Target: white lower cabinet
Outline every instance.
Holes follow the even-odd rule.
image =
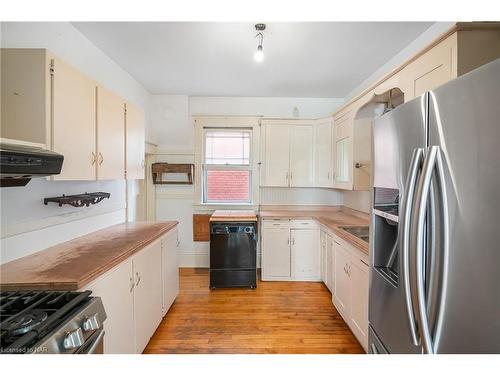
[[[178,232],[177,228],[174,228],[166,235],[162,241],[162,277],[163,289],[162,304],[163,316],[167,313],[173,303],[179,292],[179,281],[178,258],[178,247],[179,243],[178,238]]]
[[[161,320],[162,316],[162,283],[161,240],[154,243],[144,250],[138,253],[133,259],[135,283],[134,294],[134,311],[135,333],[135,353],[142,353]]]
[[[333,244],[335,268],[334,269],[334,289],[332,297],[333,303],[365,350],[368,348],[368,309],[369,287],[369,274],[368,257],[355,249],[334,240]]]
[[[318,229],[291,229],[290,233],[291,237],[291,278],[294,280],[301,280],[305,281],[310,280],[320,280],[320,255],[318,243]]]
[[[267,281],[278,279],[289,279],[291,275],[290,233],[289,227],[276,227],[262,228],[262,279]]]
[[[335,240],[333,248],[335,261],[335,270],[334,275],[335,285],[333,295],[333,300],[338,310],[344,318],[347,321],[350,311],[350,282],[348,273],[348,269],[350,261],[349,255]]]
[[[320,264],[319,229],[314,221],[310,220],[301,221],[289,220],[265,220],[262,225],[261,236],[262,240],[261,243],[262,261],[261,268],[263,281],[321,281]]]
[[[115,354],[142,353],[159,324],[163,316],[176,298],[179,288],[177,250],[177,228],[174,228],[163,237],[155,241],[82,289],[92,291],[92,295],[101,298],[108,318],[104,321],[105,336],[104,341],[104,354]]]
[[[326,279],[325,284],[332,294],[334,290],[335,281],[334,277],[335,271],[334,267],[335,261],[333,249],[333,240],[331,235],[327,235],[326,242],[326,254],[325,258],[326,266],[325,264],[326,270]]]
[[[320,231],[320,262],[321,280],[326,286],[327,280],[327,265],[326,258],[327,244],[327,240],[328,236],[326,231],[322,229]]]
[[[368,318],[369,278],[369,266],[362,261],[353,257],[350,263],[349,273],[351,284],[351,311],[349,321],[349,325],[366,350],[368,341]]]
[[[135,344],[134,339],[135,335],[134,318],[134,289],[133,268],[132,259],[129,259],[124,262],[90,285],[84,288],[86,290],[91,290],[93,295],[101,298],[107,317],[104,323],[105,334],[104,343],[104,353],[115,354],[130,354],[135,353]]]

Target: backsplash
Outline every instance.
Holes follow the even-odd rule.
[[[260,193],[260,204],[263,205],[341,205],[343,201],[342,192],[338,190],[317,188],[268,188],[261,188]]]

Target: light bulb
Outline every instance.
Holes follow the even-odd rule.
[[[255,61],[260,63],[261,62],[264,60],[264,55],[262,47],[262,45],[259,45],[256,52],[255,51],[254,57]]]

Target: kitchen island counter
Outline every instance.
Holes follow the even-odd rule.
[[[0,266],[0,290],[77,290],[83,288],[98,277],[139,251],[177,226],[178,221],[164,221],[160,222],[128,222],[112,226],[48,248],[31,255],[14,260]]]

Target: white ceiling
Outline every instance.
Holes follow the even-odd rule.
[[[253,24],[246,23],[118,22],[78,22],[72,24],[89,39],[154,94],[185,94],[195,96],[264,96],[287,97],[343,97],[428,28],[433,23],[417,22],[387,22],[269,23],[264,34],[264,62],[259,64],[254,61],[253,55],[257,45],[256,33]]]

